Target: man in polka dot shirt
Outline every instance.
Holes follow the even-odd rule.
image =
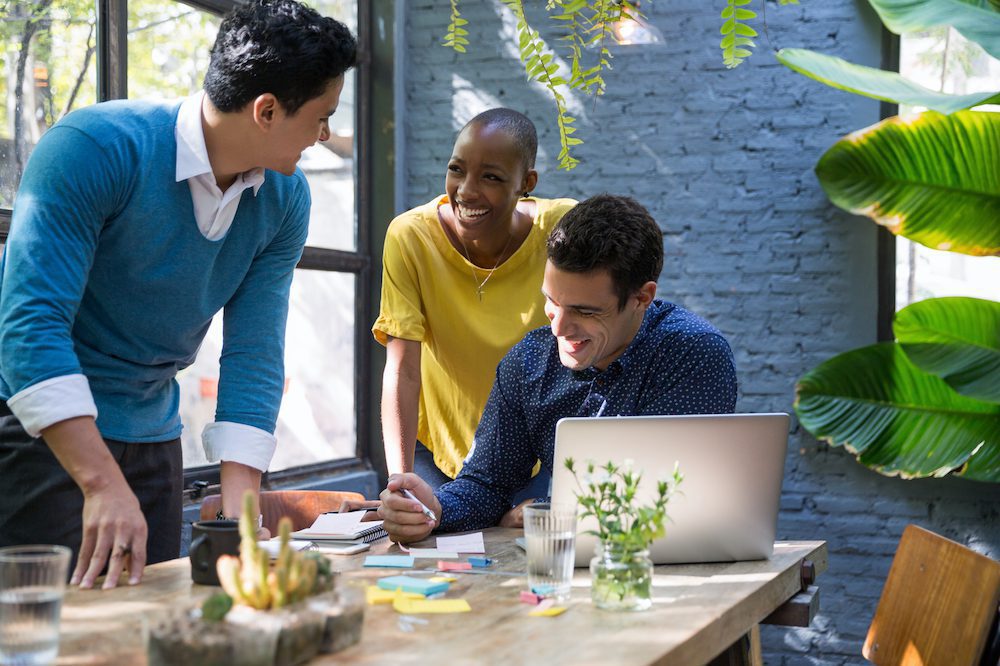
[[[569,211],[554,229],[548,242],[543,288],[550,327],[533,330],[506,355],[498,367],[494,386],[479,424],[471,450],[458,477],[435,492],[414,473],[393,475],[381,495],[380,517],[393,540],[404,543],[419,540],[436,530],[444,532],[480,529],[500,524],[520,525],[520,507],[511,510],[511,498],[527,481],[537,458],[551,474],[556,422],[563,417],[733,413],[736,399],[736,376],[730,346],[716,328],[680,306],[654,299],[663,260],[662,231],[644,207],[631,198],[604,194],[587,199]],[[435,519],[427,517],[418,502],[403,495],[404,488],[431,509]]]

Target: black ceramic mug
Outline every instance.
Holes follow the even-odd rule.
[[[220,555],[239,555],[240,536],[238,522],[231,520],[210,520],[192,523],[192,539],[189,551],[192,579],[195,583],[207,585],[219,585],[216,567],[216,562]]]

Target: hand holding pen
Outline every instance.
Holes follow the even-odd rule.
[[[386,488],[380,495],[382,502],[380,513],[384,520],[383,524],[393,540],[402,543],[417,541],[429,535],[437,525],[440,513],[439,505],[430,486],[416,474],[409,473],[391,475]],[[419,498],[430,498],[425,501]]]
[[[436,523],[437,519],[433,511],[422,502],[409,490],[403,487],[400,491],[403,495],[419,504],[421,508],[422,513],[432,521]]]

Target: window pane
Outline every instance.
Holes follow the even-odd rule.
[[[96,18],[94,1],[56,0],[44,7],[32,0],[14,0],[4,3],[0,23],[0,96],[4,100],[0,107],[0,207],[11,208],[23,167],[42,134],[67,112],[96,102]]]
[[[910,303],[935,297],[954,296],[965,296],[1000,301],[1000,257],[976,257],[950,252],[934,250],[897,236],[896,310],[901,309]]]
[[[931,249],[897,236],[896,310],[900,309],[913,302],[940,296],[968,296],[1000,301],[1000,257],[976,257]],[[901,37],[900,73],[930,89],[956,94],[995,90],[1000,76],[1000,61],[990,57],[976,44],[967,40],[951,28],[942,28]],[[908,115],[924,109],[901,106],[900,115]],[[980,106],[978,110],[1000,111],[1000,106]]]
[[[285,389],[276,430],[278,446],[269,470],[275,471],[295,466],[355,456],[356,438],[354,379],[354,299],[355,277],[351,274],[298,270],[292,286],[285,352]],[[194,364],[177,375],[181,390],[181,416],[185,426],[182,437],[185,468],[207,464],[201,444],[201,432],[214,418],[222,336],[221,314],[213,323]]]
[[[281,408],[277,432],[279,445],[271,465],[271,470],[354,456],[357,449],[354,382],[355,278],[353,274],[298,270],[293,284],[286,337],[285,365],[286,389]]]
[[[187,96],[201,89],[204,75],[208,65],[210,48],[214,42],[220,21],[218,17],[172,0],[129,0],[127,72],[129,98],[172,100]]]
[[[356,250],[354,151],[355,119],[355,73],[353,70],[346,75],[338,109],[330,121],[331,139],[304,151],[300,165],[310,184],[312,199],[312,211],[307,245],[342,250]],[[308,3],[321,14],[335,18],[344,23],[356,36],[357,32],[357,9],[355,0],[320,0]]]

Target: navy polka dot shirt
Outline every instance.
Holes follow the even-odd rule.
[[[567,416],[615,416],[732,413],[735,409],[737,382],[731,349],[721,333],[706,321],[680,306],[656,300],[647,310],[638,333],[625,351],[604,370],[571,371],[560,363],[556,339],[547,326],[532,331],[507,354],[498,366],[496,379],[475,436],[473,446],[458,477],[436,491],[443,510],[438,531],[476,530],[496,525],[510,507],[514,493],[527,483],[535,461],[539,459],[551,475],[556,421]]]

